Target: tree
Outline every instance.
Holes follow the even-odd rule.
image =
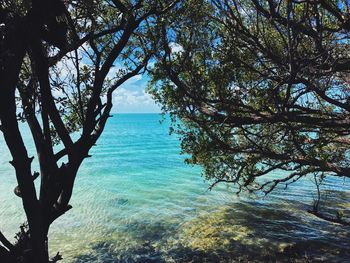
[[[189,163],[203,165],[205,177],[214,181],[210,188],[220,182],[235,183],[240,190],[271,192],[279,184],[287,185],[307,176],[317,176],[317,185],[324,176],[350,177],[349,143],[350,89],[349,85],[350,57],[349,49],[350,13],[350,1],[333,1],[213,0],[203,9],[204,1],[194,1],[198,5],[196,9],[163,24],[162,51],[154,70],[151,91],[156,99],[163,105],[163,110],[170,113],[174,118],[175,129],[181,134],[183,151],[190,154]],[[321,215],[316,204],[310,212],[335,222],[344,223],[340,218],[328,218]],[[272,177],[267,175],[274,171],[279,171]],[[176,119],[181,121],[180,126]]]
[[[143,1],[121,1],[117,0],[105,1],[67,1],[55,0],[9,1],[3,0],[0,5],[0,67],[0,112],[1,130],[13,159],[11,163],[15,170],[18,184],[14,193],[21,198],[27,219],[27,225],[22,226],[16,244],[11,244],[0,231],[0,262],[28,262],[43,263],[49,261],[47,236],[51,223],[72,208],[69,203],[78,169],[102,133],[112,108],[113,92],[130,78],[144,71],[154,52],[154,46],[146,39],[149,32],[156,24],[159,18],[171,9],[175,2]],[[19,121],[27,122],[35,144],[41,173],[33,172],[31,166],[34,157],[29,157],[19,127]],[[40,191],[37,197],[34,181],[40,174]],[[60,260],[61,256],[57,254],[52,261]]]

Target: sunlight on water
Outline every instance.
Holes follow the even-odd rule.
[[[200,168],[188,166],[183,163],[184,157],[180,155],[179,143],[177,137],[168,135],[168,123],[159,124],[160,116],[155,114],[126,115],[112,117],[103,136],[90,153],[94,156],[86,160],[80,170],[71,203],[74,208],[54,223],[49,236],[51,255],[60,251],[64,258],[63,262],[73,263],[94,262],[224,262],[234,260],[265,262],[318,260],[328,262],[342,262],[350,257],[349,246],[349,229],[317,219],[306,212],[313,200],[314,189],[310,180],[306,179],[290,186],[286,191],[278,190],[267,197],[255,196],[236,196],[233,189],[222,185],[211,191],[207,191],[208,184],[200,177]],[[20,199],[14,196],[13,189],[16,184],[12,168],[7,161],[11,160],[3,141],[1,141],[0,174],[1,178],[0,191],[1,208],[0,213],[0,229],[8,236],[13,236],[24,219]],[[325,201],[349,216],[349,184],[341,180],[327,180],[327,195]],[[27,143],[32,153],[34,153],[33,144]],[[26,141],[30,142],[30,135],[26,133]],[[339,184],[345,190],[340,192]]]

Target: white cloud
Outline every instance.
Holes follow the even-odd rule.
[[[169,46],[171,50],[171,53],[175,54],[179,54],[183,52],[184,50],[183,46],[177,43],[173,42],[169,43]]]
[[[159,107],[155,103],[150,94],[146,93],[145,90],[131,90],[121,87],[115,91],[113,98],[114,111],[119,112],[158,112],[160,111]]]
[[[144,91],[135,91],[129,90],[125,88],[120,88],[115,92],[114,99],[114,103],[120,105],[131,105],[142,104],[149,105],[154,103],[154,102],[150,95],[143,90]]]
[[[53,97],[57,98],[62,97],[66,97],[66,93],[65,95],[64,92],[60,89],[55,89],[57,88],[51,90]]]

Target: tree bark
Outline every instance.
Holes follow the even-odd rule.
[[[4,40],[4,52],[1,58],[2,65],[0,71],[0,78],[2,82],[0,89],[0,112],[1,128],[7,145],[11,153],[13,159],[11,162],[15,169],[18,186],[21,192],[23,205],[28,221],[30,232],[30,252],[28,256],[33,262],[40,263],[48,263],[48,253],[45,245],[46,235],[42,230],[42,219],[40,206],[36,196],[35,186],[32,179],[31,166],[32,158],[29,157],[18,126],[16,111],[16,107],[15,92],[23,59],[25,54],[25,43],[18,41],[18,36],[20,36],[24,28],[19,24],[16,30],[8,33]]]

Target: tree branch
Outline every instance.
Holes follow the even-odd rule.
[[[15,247],[12,243],[8,241],[1,231],[0,232],[0,242],[10,251],[15,251],[16,248]]]

